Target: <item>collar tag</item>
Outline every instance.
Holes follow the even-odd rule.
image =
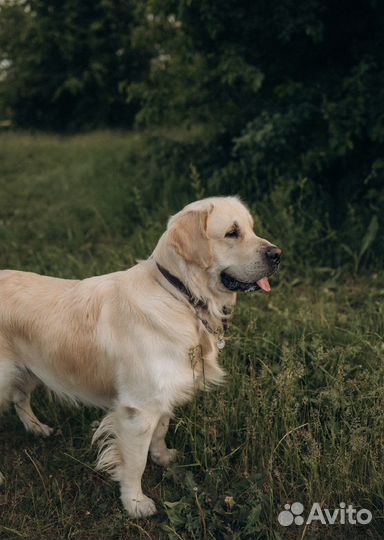
[[[225,341],[222,337],[222,339],[219,339],[216,343],[216,347],[217,347],[219,351],[224,349],[225,345]]]

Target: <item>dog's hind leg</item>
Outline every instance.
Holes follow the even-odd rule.
[[[17,379],[18,371],[17,367],[13,361],[6,357],[0,356],[0,411],[4,410],[8,406],[12,400],[12,393],[13,385],[16,379]],[[4,477],[0,470],[0,486],[4,481]]]
[[[18,371],[17,367],[13,361],[5,358],[0,358],[0,410],[4,410],[8,404],[12,401],[12,392],[14,383],[18,375]]]
[[[36,416],[32,410],[30,400],[32,392],[39,382],[35,376],[26,370],[20,370],[19,376],[16,381],[13,388],[12,399],[17,413],[26,430],[37,435],[48,436],[53,432],[53,429],[47,425],[42,423]]]

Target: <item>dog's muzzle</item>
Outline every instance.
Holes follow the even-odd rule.
[[[232,276],[228,273],[224,271],[221,274],[221,282],[226,288],[234,292],[253,292],[261,289],[268,293],[271,289],[268,278],[278,270],[280,263],[282,251],[281,249],[272,245],[266,248],[265,252],[267,272],[258,279],[252,282],[243,282]]]

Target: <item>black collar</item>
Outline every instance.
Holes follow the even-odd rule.
[[[171,284],[184,294],[190,304],[195,308],[201,308],[207,311],[208,307],[207,303],[200,299],[197,299],[192,293],[184,284],[181,280],[167,270],[157,262],[156,263],[157,267],[161,273],[167,280]],[[199,317],[201,321],[210,333],[218,333],[211,329],[207,321]],[[223,329],[224,333],[228,330],[228,321],[225,317],[222,320]],[[224,305],[223,311],[226,315],[228,313],[226,308]]]
[[[193,307],[198,308],[207,309],[207,304],[202,300],[196,298],[189,289],[185,286],[181,280],[171,273],[158,263],[156,262],[157,267],[162,274],[167,280],[170,283],[181,292],[182,292],[189,302]]]

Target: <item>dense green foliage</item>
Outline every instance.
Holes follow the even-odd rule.
[[[300,260],[334,267],[347,264],[356,271],[363,265],[383,264],[382,252],[374,246],[383,241],[384,173],[384,3],[375,1],[283,0],[277,2],[220,0],[149,0],[143,1],[7,0],[0,7],[0,111],[17,126],[65,131],[100,126],[130,127],[133,121],[149,130],[159,125],[163,129],[147,143],[151,158],[166,175],[186,183],[191,163],[206,194],[240,193],[249,202],[271,207],[271,214],[285,210],[279,226],[307,229],[308,237],[290,245]],[[191,132],[181,140],[167,140],[164,134],[176,125]]]
[[[143,4],[142,24],[134,33],[138,49],[152,44],[153,56],[159,43],[162,61],[153,62],[146,80],[131,86],[131,92],[144,101],[138,119],[150,125],[156,122],[202,122],[205,128],[204,141],[190,154],[192,159],[204,154],[207,161],[200,169],[210,192],[240,192],[249,201],[265,200],[269,205],[278,199],[276,212],[284,205],[287,213],[302,195],[301,186],[305,185],[305,197],[297,215],[291,215],[292,221],[300,221],[300,229],[307,229],[312,240],[294,247],[300,260],[318,261],[320,249],[325,264],[340,265],[352,256],[357,268],[362,239],[368,229],[375,233],[381,224],[384,205],[384,4],[375,2],[283,1],[227,2],[154,0]],[[336,242],[332,241],[335,228],[339,231]],[[208,145],[206,140],[213,129],[214,134]],[[151,11],[159,16],[148,17]]]
[[[378,540],[383,538],[384,468],[384,388],[384,283],[382,275],[372,271],[356,278],[298,260],[291,247],[306,239],[305,221],[293,221],[291,212],[301,215],[306,187],[301,186],[301,199],[289,209],[284,207],[284,192],[276,192],[272,206],[263,203],[257,206],[259,225],[271,240],[281,242],[287,252],[281,273],[271,279],[272,292],[241,296],[236,309],[229,341],[219,359],[229,374],[225,385],[199,397],[176,413],[167,442],[181,450],[180,460],[166,472],[149,462],[144,479],[145,491],[155,499],[160,514],[148,520],[130,520],[121,508],[117,484],[94,470],[95,450],[90,448],[93,421],[100,418],[103,412],[86,408],[69,409],[38,393],[33,402],[39,417],[56,429],[50,439],[40,439],[27,434],[12,409],[0,418],[0,445],[1,467],[6,476],[5,488],[0,489],[0,537],[5,540],[28,539],[185,540],[329,540]],[[164,228],[170,212],[202,194],[203,188],[195,172],[181,171],[185,156],[167,154],[172,142],[167,138],[157,153],[151,154],[152,135],[101,133],[72,137],[11,134],[0,135],[0,268],[10,267],[72,278],[120,270],[149,255]],[[279,527],[276,516],[286,502],[301,501],[307,510],[317,500],[332,510],[342,501],[370,509],[375,517],[369,527],[344,526]],[[180,169],[180,176],[170,174]]]
[[[132,51],[130,41],[133,22],[133,6],[126,0],[49,1],[37,0],[16,2],[12,0],[4,2],[0,9],[0,57],[3,61],[4,74],[0,86],[0,97],[3,106],[18,126],[55,130],[89,128],[99,125],[130,126],[138,106],[126,102],[126,88],[130,81],[139,77],[142,70],[143,60],[139,51]]]

